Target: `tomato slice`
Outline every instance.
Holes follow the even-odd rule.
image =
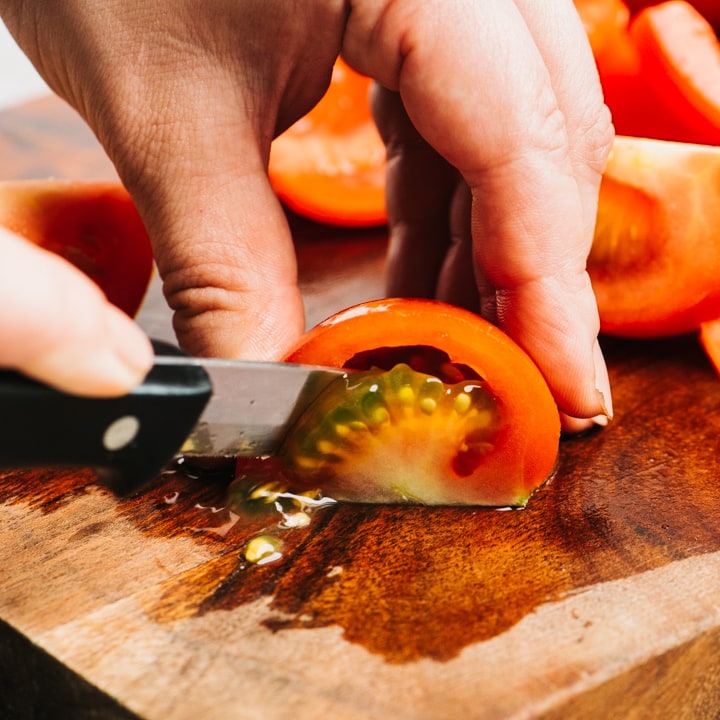
[[[617,136],[601,185],[597,222],[588,268],[598,302],[602,330],[607,333],[633,337],[658,337],[697,330],[701,322],[720,316],[720,244],[716,241],[720,212],[718,189],[720,185],[720,147]]]
[[[667,122],[661,113],[650,112],[654,99],[640,74],[641,65],[639,52],[630,34],[630,10],[622,0],[575,0],[575,4],[588,35],[595,59],[606,102],[611,111],[616,132],[628,135],[662,137],[668,134]]]
[[[663,118],[664,132],[652,135],[657,138],[704,144],[720,144],[720,43],[711,24],[689,3],[682,0],[672,0],[642,10],[631,22],[630,33],[640,57],[640,77],[652,95],[651,105],[638,109],[638,113],[648,117]]]
[[[618,38],[627,30],[630,18],[630,11],[624,0],[574,0],[576,8],[586,30],[595,59],[608,55],[608,60],[615,52]]]
[[[153,270],[153,256],[150,242],[143,224],[128,193],[120,184],[109,182],[89,182],[54,180],[25,180],[0,182],[0,225],[36,244],[63,257],[86,274],[103,290],[109,301],[131,316],[136,314],[144,298]]]
[[[385,299],[352,306],[312,328],[285,360],[353,369],[345,385],[334,385],[316,401],[289,436],[284,455],[292,477],[306,485],[319,484],[342,499],[363,502],[411,502],[500,506],[525,506],[531,493],[551,475],[557,458],[560,432],[559,412],[542,375],[529,357],[504,333],[475,314],[441,302],[418,299]]]
[[[357,73],[338,58],[335,64],[330,85],[325,95],[312,110],[277,138],[272,145],[269,164],[269,178],[278,197],[293,211],[317,221],[334,225],[356,227],[380,225],[387,221],[384,198],[386,157],[384,146],[372,118],[368,97],[372,80]]]
[[[681,0],[666,2],[635,2],[625,3],[620,0],[574,0],[586,28],[595,57],[606,101],[612,113],[617,134],[704,144],[719,144],[720,137],[720,45],[710,22],[718,18],[718,10],[701,1],[692,4]]]
[[[702,346],[716,371],[720,376],[720,318],[701,323],[699,335]]]
[[[716,30],[720,30],[720,3],[716,0],[690,0],[690,4],[711,23]],[[661,4],[660,0],[626,0],[626,4],[634,14],[646,7]]]

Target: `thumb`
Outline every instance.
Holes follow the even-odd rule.
[[[108,396],[124,394],[141,381],[150,369],[153,355],[149,341],[131,319],[107,301],[98,287],[81,272],[61,258],[32,244],[0,228],[0,306],[9,310],[0,315],[0,366],[14,369],[66,392],[91,396]]]
[[[271,133],[263,133],[239,106],[225,80],[192,86],[171,109],[156,108],[157,116],[135,117],[137,135],[133,141],[127,134],[132,122],[123,118],[127,108],[120,108],[113,117],[113,142],[106,142],[121,178],[132,195],[151,238],[165,297],[174,314],[174,330],[181,347],[194,355],[266,360],[279,359],[304,330],[304,307],[298,286],[295,250],[287,219],[266,175]],[[212,107],[212,113],[203,112],[205,107]]]

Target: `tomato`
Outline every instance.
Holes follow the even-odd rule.
[[[586,28],[596,61],[606,102],[612,112],[617,134],[705,144],[720,144],[720,44],[709,21],[689,3],[678,0],[660,3],[625,3],[620,0],[575,0],[576,7]],[[699,10],[707,9],[702,2],[697,2]],[[641,10],[632,16],[631,10]]]
[[[720,374],[720,319],[715,319],[701,324],[700,328],[699,337],[703,348],[716,371]]]
[[[720,317],[720,245],[717,241],[717,228],[720,221],[718,194],[720,187],[720,147],[617,136],[601,185],[597,222],[588,268],[598,302],[602,330],[607,333],[636,337],[651,337],[677,334],[696,330],[703,321]]]
[[[640,74],[640,54],[630,35],[630,10],[622,0],[575,0],[576,7],[586,30],[596,62],[605,100],[612,113],[615,130],[620,134],[643,136],[664,136],[668,134],[667,124],[662,114],[647,111],[655,101]]]
[[[269,164],[269,177],[277,195],[291,210],[317,221],[335,225],[356,227],[379,225],[386,223],[384,191],[385,187],[385,149],[372,118],[368,96],[372,80],[359,74],[337,59],[328,92],[312,110],[277,138],[272,145]]]
[[[441,302],[417,299],[386,299],[360,304],[334,315],[307,332],[285,360],[349,368],[348,380],[331,386],[302,417],[287,439],[284,456],[294,478],[311,487],[315,482],[336,499],[366,502],[417,502],[431,504],[462,504],[521,507],[553,471],[558,451],[560,430],[559,412],[542,375],[527,355],[505,334],[475,314]]]
[[[629,32],[640,56],[640,75],[654,97],[654,107],[646,107],[643,114],[658,114],[664,117],[668,130],[659,138],[705,144],[720,144],[720,42],[708,21],[688,3],[681,0],[672,0],[641,11],[632,22]]]
[[[618,39],[627,29],[630,17],[630,10],[623,0],[575,0],[575,5],[587,33],[593,53],[596,59],[607,54],[609,59],[615,53]]]
[[[120,184],[109,182],[86,182],[54,180],[0,181],[0,225],[36,244],[63,257],[90,277],[105,293],[109,301],[131,316],[137,312],[145,295],[153,270],[153,257],[149,239],[142,222],[128,194]]]
[[[712,24],[716,30],[720,30],[720,3],[716,0],[690,0],[690,4]],[[660,0],[626,0],[626,4],[634,14],[646,7],[660,4]]]

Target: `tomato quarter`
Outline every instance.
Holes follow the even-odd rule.
[[[720,214],[718,195],[720,188],[720,147],[689,144],[637,138],[617,137],[601,185],[597,223],[588,266],[599,307],[602,330],[607,333],[635,337],[653,337],[677,334],[696,330],[702,322],[720,316],[720,245],[717,241],[717,230]]]
[[[145,228],[127,191],[119,183],[51,180],[26,180],[0,182],[0,225],[45,249],[60,255],[86,274],[103,290],[109,301],[131,316],[137,312],[144,298],[153,270],[153,254]]]
[[[720,319],[708,321],[701,324],[699,336],[702,346],[716,371],[720,376]]]
[[[368,95],[372,80],[356,73],[339,58],[335,65],[329,89],[317,105],[307,114],[277,138],[272,145],[269,164],[269,177],[277,195],[291,210],[317,221],[335,225],[355,227],[379,225],[386,223],[385,198],[385,149],[371,115]]]

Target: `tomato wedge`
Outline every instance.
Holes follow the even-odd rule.
[[[628,28],[630,17],[630,10],[623,0],[575,0],[575,5],[587,33],[593,53],[596,59],[607,54],[608,58],[616,52],[618,39]]]
[[[0,181],[0,225],[36,244],[63,257],[90,277],[105,293],[109,301],[131,316],[136,314],[144,298],[153,270],[153,254],[145,228],[128,193],[120,184],[109,182],[89,182],[54,180]]]
[[[387,221],[384,198],[386,157],[384,146],[372,118],[368,97],[372,80],[357,73],[338,58],[335,64],[330,85],[325,95],[312,110],[277,138],[272,145],[268,170],[271,183],[278,197],[293,211],[317,221],[333,225],[355,227],[382,225]]]
[[[720,30],[720,3],[716,0],[690,0],[690,4],[712,24],[716,30]],[[626,3],[631,12],[636,13],[646,7],[660,4],[660,0],[626,0]]]
[[[287,438],[284,455],[290,478],[308,487],[318,485],[335,499],[364,502],[409,502],[450,505],[525,506],[532,492],[552,474],[558,451],[560,431],[559,412],[542,375],[527,355],[505,334],[475,314],[441,302],[418,299],[387,299],[360,304],[334,315],[310,330],[285,360],[349,368],[348,380],[330,387],[303,416]]]
[[[701,324],[700,329],[699,336],[701,344],[704,350],[716,371],[720,376],[720,319],[715,319]]]
[[[611,334],[634,337],[659,337],[697,330],[701,322],[720,317],[720,245],[717,241],[717,229],[720,222],[720,147],[617,136],[601,185],[597,222],[588,268],[598,302],[602,331]]]
[[[632,21],[630,33],[639,54],[641,78],[654,96],[655,108],[645,107],[645,115],[662,114],[669,129],[661,138],[703,144],[720,144],[720,43],[712,26],[691,4],[682,0],[671,0],[642,10]]]
[[[712,10],[705,2],[688,3],[681,0],[624,3],[620,0],[575,0],[575,4],[587,31],[596,61],[606,101],[612,113],[617,134],[704,144],[718,144],[720,140],[720,43],[711,24],[718,18],[720,4]]]

